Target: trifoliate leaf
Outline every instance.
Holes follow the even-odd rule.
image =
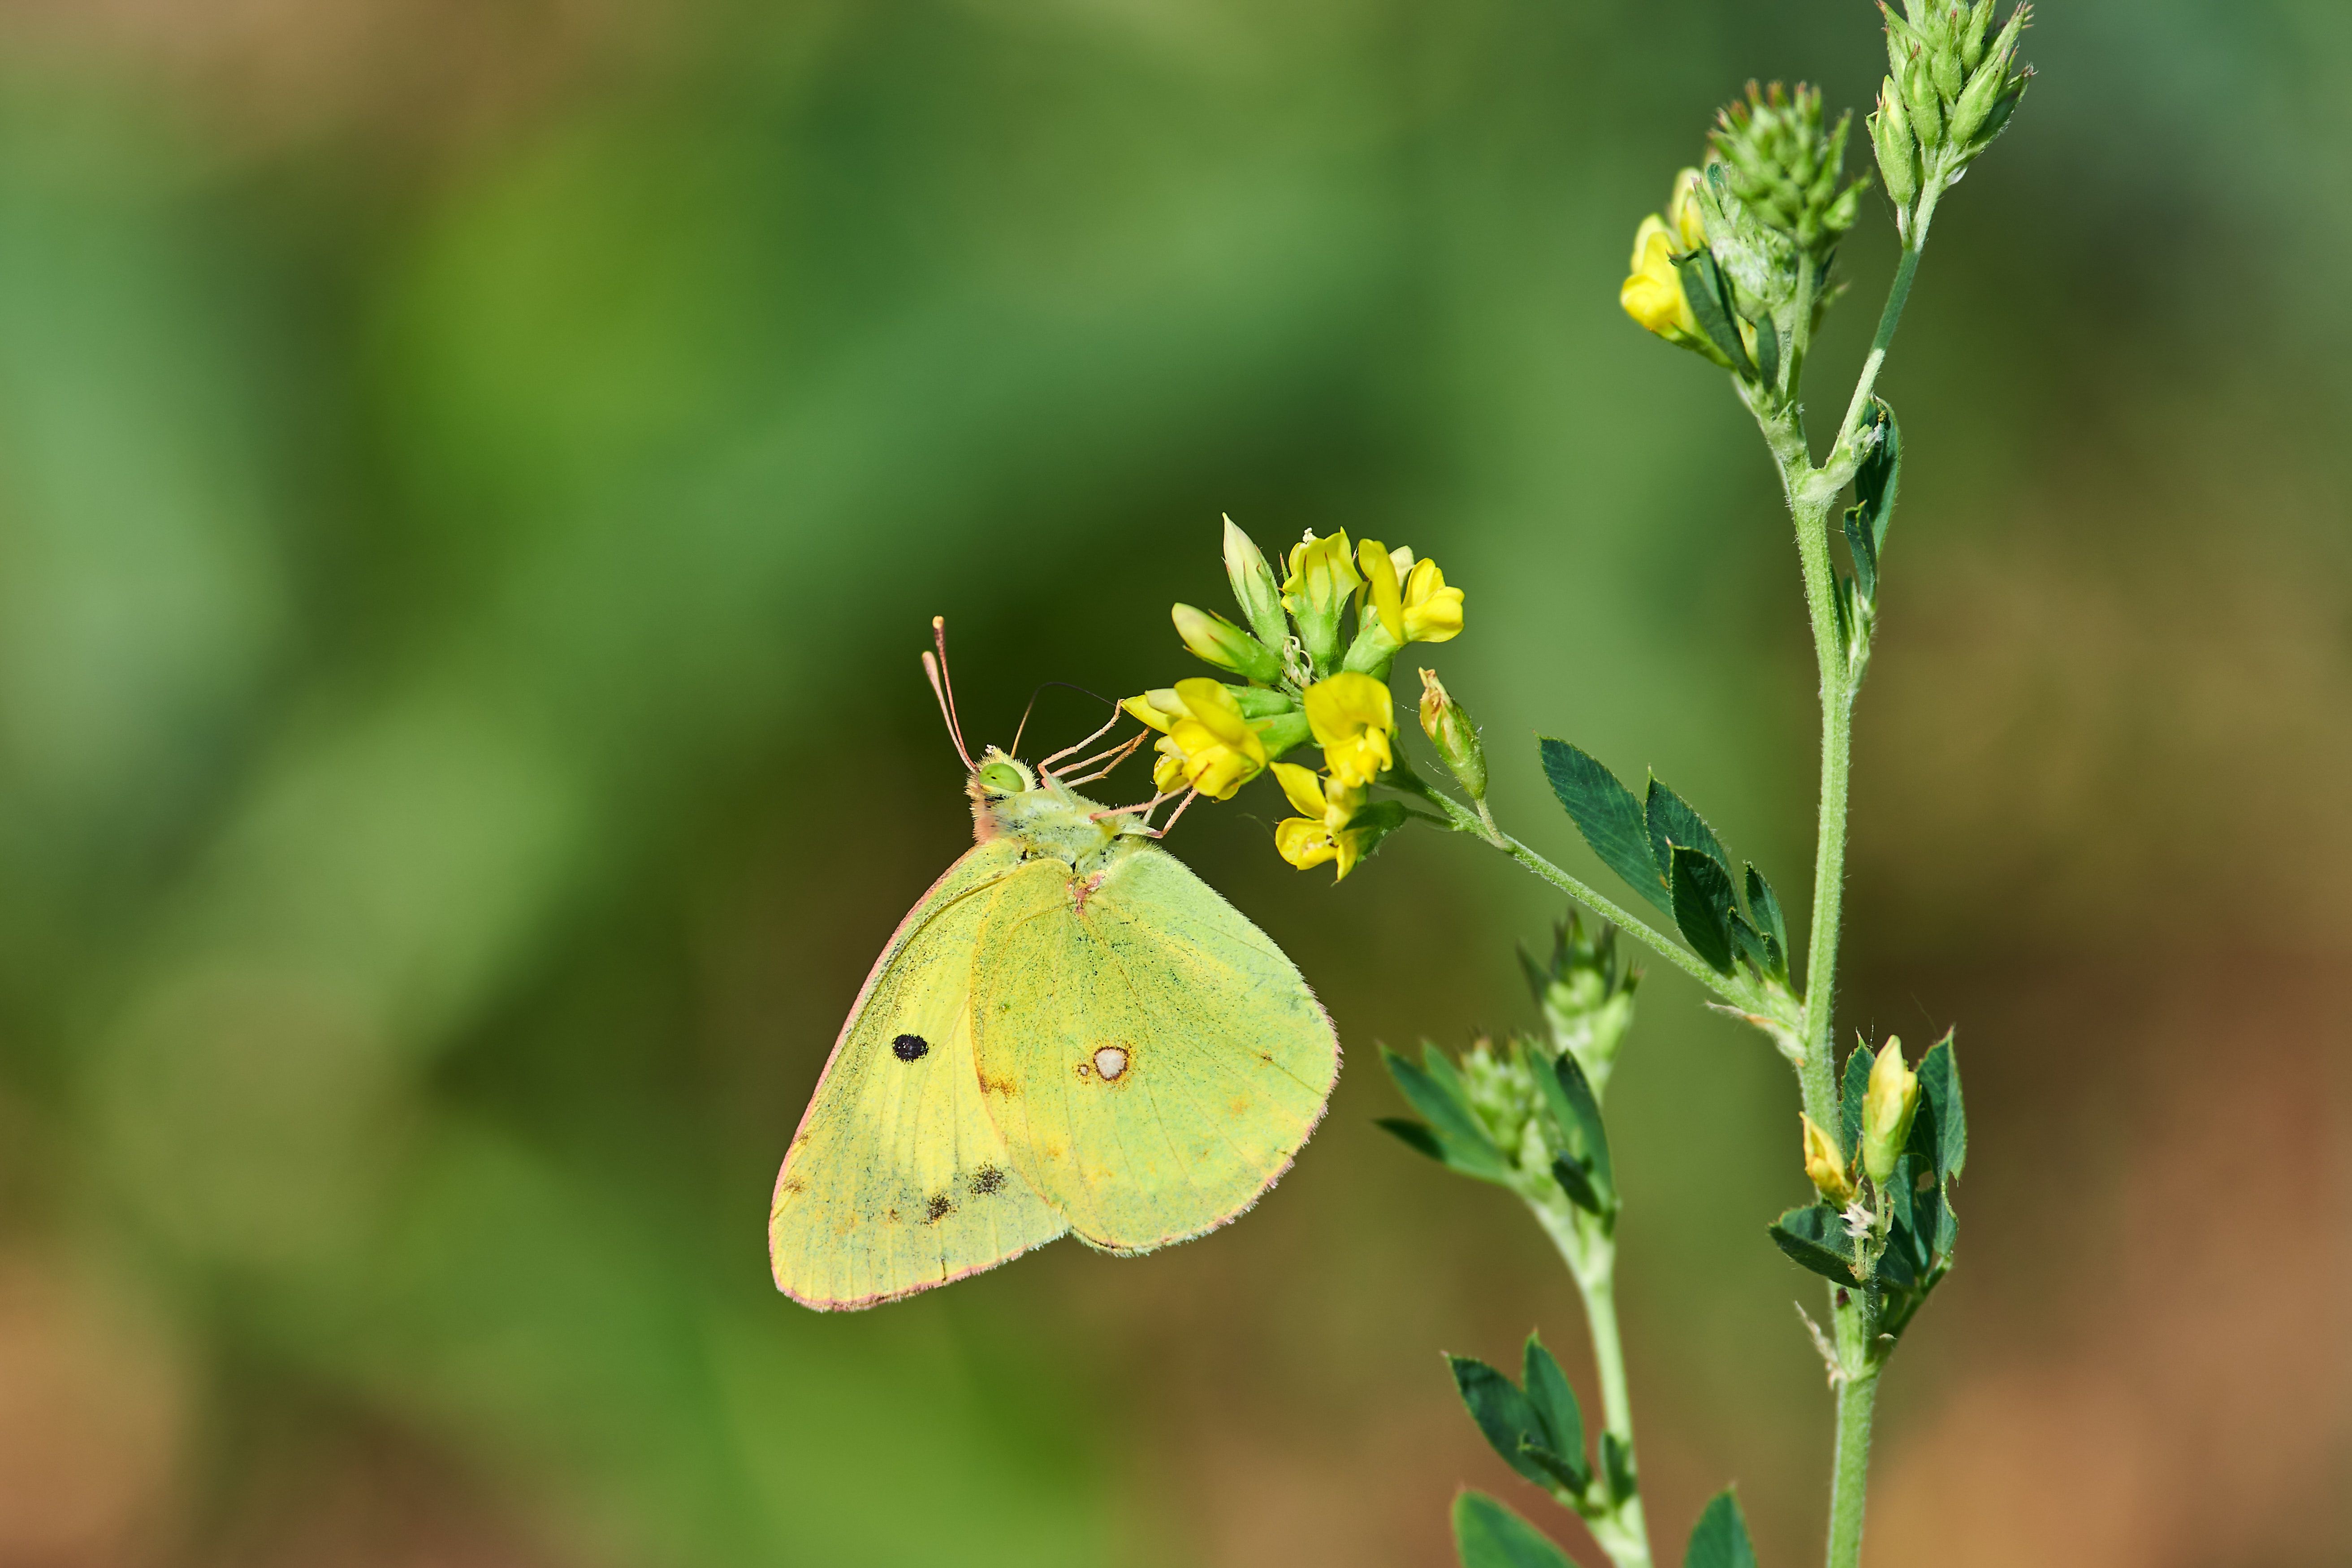
[[[1664,876],[1651,848],[1643,804],[1605,767],[1582,750],[1565,741],[1546,737],[1539,742],[1544,770],[1555,794],[1595,854],[1648,901],[1670,915],[1672,908]]]

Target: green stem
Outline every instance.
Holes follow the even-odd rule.
[[[1827,1558],[1828,1568],[1858,1568],[1863,1533],[1873,1415],[1879,1373],[1874,1366],[1862,1375],[1849,1378],[1841,1383],[1838,1394],[1836,1439]]]
[[[1847,460],[1859,460],[1851,447],[1860,429],[1879,374],[1901,321],[1944,183],[1937,180],[1923,189],[1868,355],[1859,376],[1824,472],[1835,471]]]
[[[1769,1005],[1735,976],[1720,974],[1675,941],[1497,827],[1484,805],[1475,813],[1424,782],[1400,757],[1384,781],[1436,805],[1454,829],[1467,833],[1505,852],[1536,875],[1565,891],[1596,913],[1638,939],[1708,989],[1742,1011],[1754,1012]]]
[[[1541,879],[1568,893],[1596,913],[1638,939],[1717,995],[1743,1011],[1755,1011],[1764,1004],[1734,977],[1718,973],[1685,948],[1506,833],[1496,846]]]
[[[1595,1539],[1617,1568],[1651,1568],[1652,1561],[1634,1449],[1630,1398],[1613,1289],[1614,1241],[1608,1233],[1580,1224],[1573,1212],[1530,1199],[1529,1205],[1559,1252],[1581,1294],[1591,1348],[1601,1387],[1604,1429],[1622,1449],[1638,1482],[1632,1495],[1597,1510],[1589,1503],[1579,1508]],[[1605,1468],[1599,1469],[1596,1486],[1606,1490]]]
[[[1583,1298],[1595,1362],[1600,1380],[1606,1429],[1631,1453],[1633,1446],[1632,1415],[1613,1291],[1613,1243],[1602,1266],[1589,1275],[1578,1275],[1578,1283]]]

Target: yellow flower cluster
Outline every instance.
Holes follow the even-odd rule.
[[[1395,714],[1386,676],[1396,653],[1410,643],[1449,641],[1463,630],[1465,595],[1433,562],[1370,539],[1352,544],[1345,531],[1306,537],[1286,553],[1280,584],[1257,547],[1227,519],[1223,558],[1248,626],[1184,604],[1171,613],[1180,637],[1192,654],[1247,685],[1199,677],[1127,699],[1124,710],[1158,732],[1153,783],[1162,795],[1186,790],[1223,801],[1270,766],[1298,815],[1278,825],[1276,843],[1284,858],[1302,868],[1336,860],[1342,878],[1403,817],[1397,805],[1369,806],[1366,792],[1397,764]],[[1286,752],[1311,742],[1323,752],[1321,772],[1278,761]],[[1340,647],[1341,620],[1351,605],[1356,616],[1352,640]]]

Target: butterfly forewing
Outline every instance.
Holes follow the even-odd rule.
[[[1269,939],[1171,856],[1139,846],[1088,888],[1057,860],[1032,859],[988,890],[972,990],[972,1026],[982,1098],[1018,1172],[1089,1244],[1117,1252],[1142,1251],[1198,1235],[1238,1215],[1280,1176],[1319,1120],[1338,1070],[1339,1045],[1328,1020],[1297,970]]]
[[[868,976],[779,1173],[770,1220],[772,1262],[778,1287],[805,1304],[824,1309],[860,1307],[904,1296],[993,1266],[1064,1234],[1066,1224],[1018,1173],[982,1100],[971,1031],[972,956],[995,889],[1020,861],[1020,845],[1003,838],[968,851],[910,912]]]

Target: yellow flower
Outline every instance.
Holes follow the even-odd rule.
[[[1458,636],[1463,629],[1465,593],[1459,588],[1446,586],[1443,574],[1433,560],[1424,559],[1412,565],[1402,589],[1402,616],[1406,641],[1439,643]]]
[[[1630,272],[1621,287],[1621,305],[1645,330],[1677,343],[1696,337],[1698,329],[1672,258],[1675,251],[1675,236],[1661,218],[1654,215],[1643,218],[1635,237]]]
[[[1368,675],[1345,670],[1310,687],[1304,692],[1303,704],[1313,737],[1323,749],[1327,765],[1333,778],[1349,788],[1366,786],[1394,762],[1390,738],[1395,727],[1389,687]]]
[[[1899,1037],[1891,1037],[1876,1057],[1868,1078],[1864,1106],[1863,1166],[1874,1183],[1884,1185],[1890,1178],[1909,1135],[1920,1093],[1918,1078],[1904,1062]]]
[[[1803,1158],[1805,1172],[1823,1199],[1841,1208],[1853,1202],[1856,1194],[1845,1164],[1829,1136],[1810,1116],[1801,1112]]]
[[[1286,563],[1288,576],[1283,585],[1284,605],[1295,616],[1309,613],[1327,613],[1335,616],[1348,598],[1363,582],[1355,568],[1345,530],[1318,538],[1310,531],[1289,552]]]
[[[1297,623],[1301,642],[1316,668],[1327,668],[1336,649],[1341,613],[1363,581],[1353,562],[1347,534],[1344,531],[1318,538],[1311,533],[1290,551],[1286,564],[1290,574],[1283,585],[1282,604]]]
[[[1188,786],[1214,800],[1226,800],[1267,766],[1268,757],[1258,731],[1244,716],[1230,688],[1212,679],[1195,678],[1126,700],[1120,706],[1162,735],[1155,749],[1160,754],[1153,773],[1155,786],[1164,793]]]
[[[1412,569],[1412,552],[1407,546],[1391,552],[1379,542],[1368,538],[1359,542],[1358,555],[1369,601],[1391,642],[1400,647],[1409,640],[1405,629],[1402,597],[1400,583],[1402,575]]]
[[[1397,649],[1412,641],[1441,642],[1459,635],[1463,625],[1463,592],[1444,585],[1442,571],[1430,560],[1416,561],[1409,546],[1390,550],[1378,541],[1365,540],[1359,544],[1358,558],[1365,585],[1366,610],[1360,615],[1360,634],[1343,663],[1343,668],[1381,674]]]
[[[1348,826],[1363,802],[1363,789],[1330,781],[1328,784],[1309,769],[1279,762],[1272,765],[1277,780],[1293,806],[1305,815],[1282,820],[1276,828],[1276,849],[1285,860],[1302,870],[1336,859],[1339,863],[1336,879],[1343,879],[1360,859],[1365,835],[1348,831]]]
[[[1677,173],[1665,215],[1665,226],[1679,242],[1675,248],[1682,253],[1693,252],[1706,244],[1706,235],[1703,216],[1696,196],[1704,178],[1699,169],[1687,167]]]

